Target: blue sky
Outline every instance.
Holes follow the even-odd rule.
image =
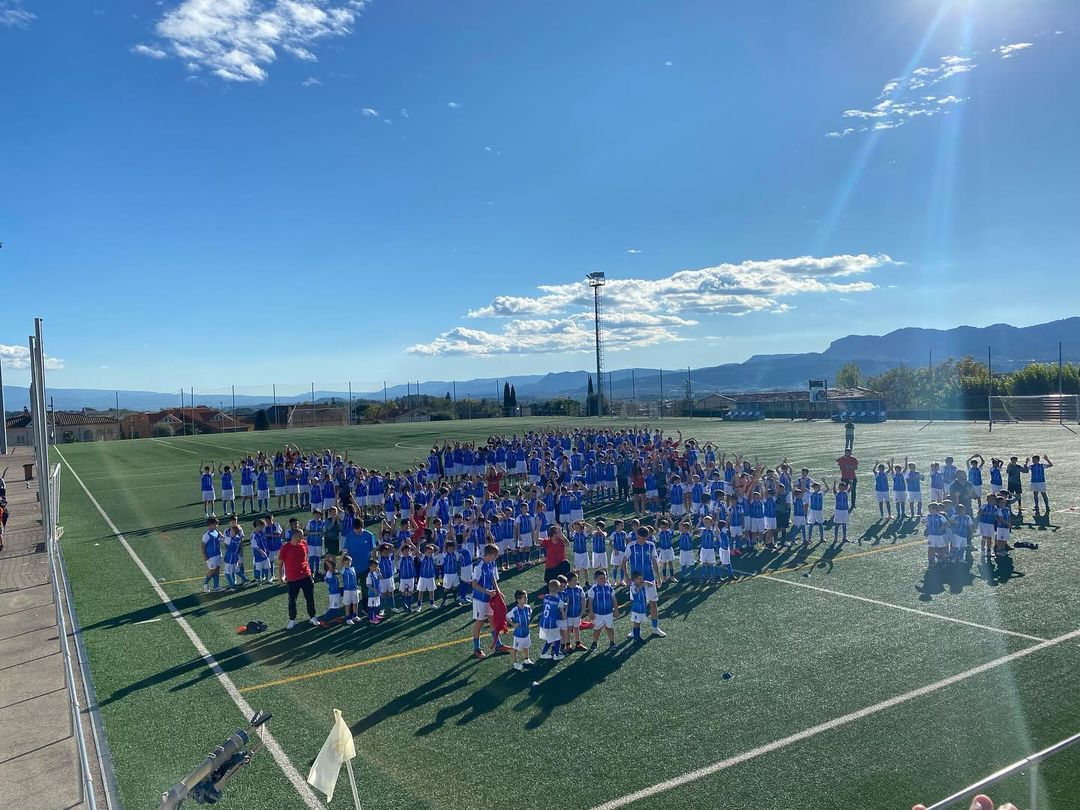
[[[43,0],[0,0],[0,235],[4,314],[0,326],[6,383],[25,382],[23,347],[34,315],[45,316],[51,386],[168,390],[301,382],[468,378],[590,367],[592,348],[585,273],[608,273],[608,367],[711,365],[762,353],[819,350],[847,333],[880,333],[907,325],[1029,324],[1076,314],[1080,296],[1072,283],[1080,247],[1080,157],[1075,147],[1080,114],[1080,6],[1073,2],[895,0],[887,3],[551,2],[276,0],[50,3]]]

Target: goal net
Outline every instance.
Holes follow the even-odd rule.
[[[1053,395],[1005,396],[990,396],[990,422],[1008,422],[1017,423],[1032,422],[1055,423],[1080,423],[1080,396],[1073,394]]]

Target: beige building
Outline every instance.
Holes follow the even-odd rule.
[[[115,440],[119,438],[119,426],[116,419],[110,416],[77,412],[67,412],[59,411],[48,414],[51,439],[54,443],[86,442]],[[13,446],[32,446],[34,442],[33,435],[32,416],[27,410],[23,413],[6,419],[9,444]]]

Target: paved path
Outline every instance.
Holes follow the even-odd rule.
[[[7,455],[0,455],[0,474],[5,479],[11,515],[0,558],[0,807],[21,810],[64,810],[87,807],[82,795],[76,740],[73,732],[50,575],[44,540],[36,477],[28,489],[23,479],[23,464],[34,460],[29,448],[18,448]],[[99,810],[107,808],[87,713],[83,712]],[[68,638],[78,689],[82,690],[74,643]],[[89,705],[80,690],[80,705]]]

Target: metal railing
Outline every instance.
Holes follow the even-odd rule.
[[[959,791],[929,806],[925,810],[943,810],[965,799],[969,799],[1000,781],[1024,771],[1028,771],[1029,791],[1028,810],[1039,810],[1039,764],[1080,741],[1080,733],[1077,733],[1042,750],[1010,765]]]
[[[55,608],[58,634],[64,665],[65,682],[68,691],[73,735],[76,741],[83,801],[88,810],[98,810],[80,703],[68,640],[69,633],[61,586],[65,579],[61,573],[57,551],[60,533],[58,529],[60,467],[50,468],[48,454],[48,438],[41,319],[35,319],[35,333],[30,338],[31,382],[30,393],[35,460],[38,472],[40,505]]]

